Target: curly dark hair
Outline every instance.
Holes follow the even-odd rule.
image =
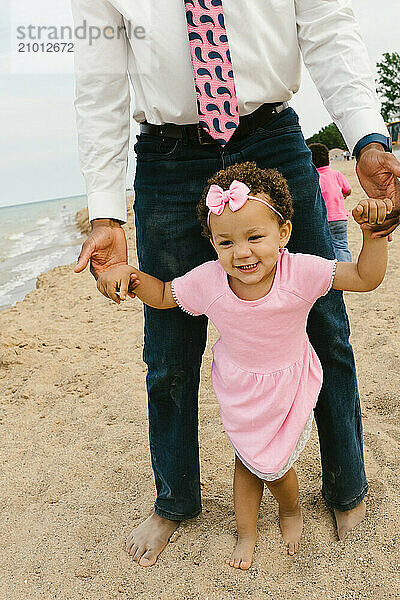
[[[250,188],[250,194],[255,195],[262,193],[268,197],[268,201],[282,214],[284,220],[274,213],[273,213],[281,226],[287,220],[291,220],[293,213],[293,208],[292,201],[286,179],[276,169],[264,169],[257,167],[256,163],[250,161],[232,165],[214,174],[208,181],[197,208],[198,217],[202,226],[202,234],[210,239],[211,232],[207,224],[207,219],[209,210],[205,203],[206,197],[209,189],[212,184],[218,185],[224,190],[228,189],[232,182],[236,180],[243,182]]]
[[[329,151],[326,145],[319,143],[310,143],[309,148],[312,153],[312,161],[317,168],[329,165]]]

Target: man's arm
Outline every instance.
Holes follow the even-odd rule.
[[[295,0],[295,5],[299,44],[305,64],[321,96],[325,106],[344,137],[351,153],[360,138],[372,133],[379,133],[387,137],[388,132],[380,112],[380,106],[376,93],[374,80],[367,51],[361,37],[358,24],[355,18],[350,0]]]
[[[380,104],[376,94],[374,78],[370,68],[368,54],[359,32],[359,28],[353,12],[350,0],[295,0],[299,43],[305,63],[322,97],[324,104],[343,135],[349,149],[352,153],[358,142],[370,134],[378,134],[383,138],[387,138],[389,134],[380,112]],[[396,228],[400,220],[400,185],[397,178],[400,174],[400,162],[379,143],[370,143],[362,148],[358,156],[356,169],[361,185],[368,196],[381,199],[390,198],[393,204],[393,211],[384,224],[374,226],[374,231],[381,231],[381,235],[387,235]]]
[[[127,69],[127,43],[122,15],[107,0],[72,0],[72,9],[75,27],[82,34],[75,36],[76,109],[80,162],[86,185],[90,221],[101,218],[113,218],[122,222],[126,222],[126,171],[130,130],[129,113],[130,104],[129,83]]]
[[[125,234],[120,225],[126,221],[126,173],[130,126],[129,119],[130,99],[127,66],[127,44],[122,16],[107,0],[71,0],[75,29],[81,33],[75,38],[76,112],[80,160],[88,197],[89,218],[93,231],[82,247],[75,272],[84,271],[90,259],[90,270],[94,277],[114,266],[127,263],[127,248]]]

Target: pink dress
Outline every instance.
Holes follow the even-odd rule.
[[[274,281],[270,292],[260,299],[249,301],[239,299],[229,287],[227,275],[218,261],[210,261],[173,280],[172,287],[177,304],[185,311],[194,316],[206,314],[221,334],[213,349],[212,379],[226,433],[239,458],[255,473],[272,474],[279,473],[287,465],[312,414],[322,383],[322,367],[306,333],[307,317],[314,302],[331,289],[336,261],[303,254],[291,254],[286,249],[280,251]]]

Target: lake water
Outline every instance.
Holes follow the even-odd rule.
[[[0,310],[10,307],[16,302],[23,299],[27,293],[35,288],[38,275],[57,266],[69,264],[75,261],[79,253],[81,245],[85,239],[77,228],[74,217],[77,211],[86,206],[86,196],[58,199],[0,208]]]

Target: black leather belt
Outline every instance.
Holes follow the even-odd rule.
[[[199,124],[179,125],[169,123],[161,125],[155,125],[145,122],[140,124],[140,132],[154,136],[158,136],[164,138],[172,138],[184,140],[194,140],[201,144],[218,144]],[[255,128],[265,125],[273,115],[283,111],[288,106],[287,101],[283,103],[278,103],[264,104],[251,114],[240,117],[238,126],[231,139],[238,140],[248,135],[253,132]]]

